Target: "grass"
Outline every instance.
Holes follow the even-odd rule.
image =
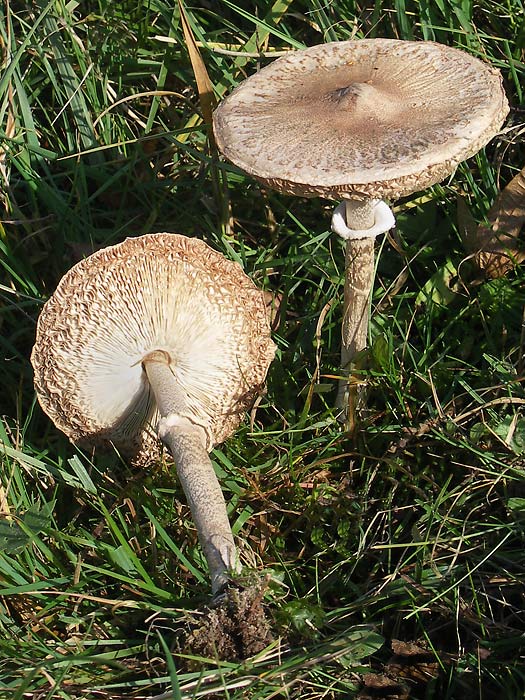
[[[341,433],[331,408],[338,365],[343,263],[342,246],[329,232],[330,203],[279,196],[210,156],[177,6],[162,0],[134,3],[39,1],[30,4],[12,1],[3,5],[0,23],[3,63],[0,81],[0,168],[3,215],[0,230],[0,512],[0,698],[257,698],[522,698],[525,688],[524,631],[525,431],[523,375],[525,276],[521,267],[501,279],[485,280],[468,260],[460,236],[462,210],[481,222],[499,190],[524,166],[522,88],[524,71],[525,11],[521,1],[374,2],[278,0],[272,3],[201,2],[186,8],[218,99],[269,59],[265,54],[333,40],[370,36],[433,40],[461,47],[501,69],[512,108],[508,130],[445,183],[396,204],[397,230],[381,243],[372,309],[369,367],[363,375],[369,389],[369,409],[358,440],[350,443]],[[39,310],[69,266],[96,247],[115,243],[130,235],[167,230],[198,236],[240,263],[261,287],[281,297],[275,338],[279,349],[268,380],[268,390],[254,414],[228,442],[213,452],[245,563],[269,577],[266,599],[278,633],[274,644],[255,658],[236,663],[189,658],[174,643],[186,617],[208,599],[207,573],[185,502],[168,462],[147,473],[133,472],[119,456],[81,453],[53,427],[35,402],[29,358]]]

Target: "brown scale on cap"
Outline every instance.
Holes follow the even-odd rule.
[[[396,198],[425,188],[450,175],[458,164],[473,155],[493,137],[509,110],[499,72],[463,51],[430,42],[409,42],[386,39],[364,39],[325,44],[294,52],[277,60],[243,82],[223,101],[214,114],[214,130],[218,147],[230,161],[264,183],[282,192],[304,196],[320,195],[329,198]]]
[[[243,414],[261,388],[275,351],[263,296],[237,264],[227,260],[200,240],[175,234],[153,234],[126,240],[121,244],[98,251],[76,265],[65,275],[40,314],[32,357],[38,399],[43,409],[60,429],[76,443],[91,445],[110,442],[140,464],[159,457],[161,444],[155,433],[159,415],[141,362],[149,354],[159,349],[169,355],[171,367],[186,396],[188,419],[205,430],[208,449],[226,439],[237,427]]]

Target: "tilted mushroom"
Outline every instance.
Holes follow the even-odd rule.
[[[213,594],[221,590],[228,581],[228,571],[238,569],[237,555],[224,500],[208,452],[236,429],[244,412],[262,388],[274,351],[263,295],[238,266],[199,240],[175,234],[154,234],[128,239],[119,244],[99,251],[77,264],[65,275],[40,314],[32,356],[38,400],[44,411],[71,440],[79,445],[113,444],[136,463],[145,464],[161,456],[161,438],[172,452],[210,570]]]
[[[397,198],[428,187],[449,176],[460,162],[475,154],[497,133],[509,109],[498,71],[461,50],[429,42],[409,42],[386,39],[366,39],[325,44],[289,53],[242,82],[219,106],[213,115],[216,143],[227,159],[265,184],[285,193],[345,200],[334,212],[332,229],[346,240],[346,271],[341,360],[342,369],[348,371],[356,354],[366,347],[369,306],[374,270],[374,237],[395,226],[393,214],[381,198]],[[340,383],[337,405],[346,410],[349,401],[347,380]]]

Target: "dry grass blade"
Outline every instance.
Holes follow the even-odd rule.
[[[179,0],[178,4],[180,12],[181,22],[185,40],[196,81],[202,113],[205,123],[210,127],[212,123],[212,114],[216,104],[213,87],[189,22],[182,2]],[[210,139],[213,138],[211,128],[209,134]]]
[[[13,90],[11,80],[8,87],[8,98],[9,102],[5,132],[6,139],[10,139],[13,138],[15,131],[15,121],[13,101]],[[7,48],[0,36],[0,49],[2,56],[2,64],[5,66],[7,54]],[[4,163],[6,158],[6,151],[2,146],[0,149],[0,162]]]
[[[5,130],[5,139],[12,139],[15,133],[16,120],[15,117],[13,87],[10,79],[8,86],[7,94],[8,96],[8,106]],[[5,188],[9,187],[9,182],[8,171],[6,165],[6,149],[2,146],[0,149],[0,175],[3,181]],[[4,40],[0,36],[0,49],[2,60],[2,66],[5,67],[8,60],[9,47],[5,44]],[[11,43],[11,33],[9,15],[9,2],[6,6],[7,13],[6,30],[8,46]]]
[[[498,196],[487,214],[489,225],[481,224],[473,231],[466,231],[465,244],[468,252],[473,254],[476,264],[488,277],[496,278],[504,275],[525,259],[525,251],[519,235],[525,222],[525,167],[510,182]]]
[[[116,100],[100,113],[93,123],[94,128],[103,118],[105,116],[117,107],[131,101],[146,97],[157,96],[157,97],[166,96],[174,96],[183,99],[183,97],[180,93],[168,90],[153,90],[149,91],[144,91],[123,97],[123,98]],[[146,123],[135,111],[127,107],[125,109],[127,114],[137,121],[145,129]],[[107,91],[110,98],[115,99],[116,94],[111,86],[107,86]]]

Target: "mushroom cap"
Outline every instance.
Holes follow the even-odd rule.
[[[499,71],[460,50],[431,42],[414,42],[386,39],[364,39],[324,44],[293,52],[275,61],[241,83],[219,106],[214,114],[214,132],[218,146],[227,159],[262,182],[282,192],[304,196],[320,195],[329,198],[397,198],[425,188],[447,177],[460,162],[473,155],[495,135],[509,110]]]
[[[40,405],[57,426],[74,442],[82,445],[113,444],[136,463],[143,464],[160,456],[161,448],[155,429],[159,418],[154,398],[141,360],[155,349],[169,353],[171,369],[186,395],[189,418],[204,428],[208,439],[208,449],[227,438],[237,427],[244,412],[261,389],[275,351],[263,295],[237,264],[228,260],[200,240],[176,234],[161,233],[126,239],[120,244],[100,250],[77,264],[67,272],[40,314],[32,357],[35,385]]]

